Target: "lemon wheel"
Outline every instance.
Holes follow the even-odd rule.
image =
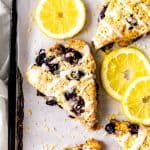
[[[132,83],[127,90],[124,96],[122,106],[123,106],[123,110],[126,115],[131,121],[139,123],[146,125],[150,125],[150,76],[146,76],[139,78]]]
[[[145,56],[141,51],[135,48],[122,48],[120,49],[115,49],[107,55],[105,57],[102,64],[101,74],[101,78],[104,89],[106,90],[108,94],[117,100],[122,101],[124,93],[132,82],[138,78],[142,76],[144,76],[150,74],[150,67],[148,59]]]
[[[40,0],[35,13],[35,19],[37,24],[43,33],[44,33],[49,37],[51,37],[57,39],[66,39],[72,37],[78,33],[83,27],[85,23],[86,18],[86,14],[85,7],[82,1],[83,0]]]

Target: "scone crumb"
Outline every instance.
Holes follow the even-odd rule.
[[[107,132],[103,134],[104,137],[108,136],[108,133]]]
[[[129,132],[129,128],[128,127],[129,123],[125,121],[120,124],[120,122],[116,121],[118,120],[112,119],[111,122],[114,122],[116,126],[115,128],[116,130],[116,135],[122,135],[128,132]]]
[[[38,51],[36,49],[34,52],[34,56],[37,56],[38,55]]]
[[[29,134],[30,132],[30,128],[28,127],[26,127],[24,128],[25,134]]]
[[[27,28],[27,32],[29,32],[29,34],[32,30],[30,26]]]
[[[32,114],[32,110],[33,109],[29,108],[27,110],[28,115],[31,116]]]
[[[78,39],[74,40],[70,40],[66,45],[66,47],[71,47],[76,49],[80,49],[85,48],[83,47],[87,44],[82,40]]]
[[[108,114],[106,114],[106,119],[111,120],[115,119],[119,114],[117,111],[116,113]]]
[[[56,148],[56,144],[52,144],[48,150],[54,150]]]
[[[79,126],[74,126],[73,129],[77,129],[78,127]]]
[[[50,128],[48,126],[44,126],[44,130],[47,132],[50,132]]]
[[[100,7],[98,3],[96,3],[96,9],[100,10],[99,9],[99,7]]]

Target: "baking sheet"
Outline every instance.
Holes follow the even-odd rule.
[[[23,140],[24,150],[51,150],[52,147],[55,150],[60,150],[67,145],[71,146],[85,142],[89,137],[95,138],[104,142],[104,150],[121,150],[121,149],[111,136],[106,136],[105,132],[103,129],[96,131],[89,131],[83,126],[80,123],[69,118],[67,113],[63,110],[55,106],[56,107],[47,106],[44,101],[42,97],[36,97],[36,90],[30,86],[24,78],[23,90],[24,92],[24,114],[25,112],[24,121],[24,125],[23,132],[24,130]],[[33,14],[38,1],[39,0],[18,0],[18,64],[20,69],[23,76],[29,65],[34,62],[35,54],[39,49],[43,48],[47,48],[51,46],[58,41],[48,38],[42,33],[39,30],[34,22]],[[87,22],[85,27],[82,32],[74,38],[81,38],[90,43],[93,36],[96,31],[97,25],[98,25],[97,20],[99,11],[101,6],[103,2],[102,0],[84,0],[87,10]],[[99,122],[103,125],[108,122],[109,117],[113,114],[117,115],[116,117],[120,119],[126,119],[122,113],[120,104],[115,101],[105,93],[105,91],[100,86],[99,95],[99,106],[98,110]],[[150,47],[148,43],[150,42],[149,37],[147,37],[135,43],[136,45],[144,50],[148,54]],[[98,62],[98,69],[100,66]],[[59,42],[65,42],[64,40]],[[99,78],[97,81],[99,82]]]

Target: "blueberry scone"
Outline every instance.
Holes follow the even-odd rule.
[[[93,139],[88,139],[85,144],[83,144],[73,147],[63,149],[65,150],[102,150],[102,143],[101,142],[97,140],[92,138]]]
[[[150,1],[148,0],[105,0],[105,4],[103,6],[98,18],[99,24],[97,32],[93,39],[93,42],[95,49],[99,49],[107,45],[114,43],[116,43],[121,46],[126,46],[137,39],[150,32]]]
[[[97,108],[97,98],[96,85],[95,81],[96,79],[95,74],[96,68],[96,64],[89,47],[84,41],[80,40],[71,40],[65,45],[57,44],[47,50],[43,49],[39,50],[39,54],[36,58],[35,64],[30,67],[26,73],[26,77],[29,83],[35,88],[47,97],[49,97],[49,101],[47,103],[51,105],[57,104],[68,112],[71,117],[79,120],[83,123],[89,128],[94,128],[97,122],[96,116]]]
[[[141,126],[137,124],[130,123],[126,121],[123,121],[111,120],[110,123],[105,126],[105,129],[108,134],[113,134],[120,145],[122,146],[123,150],[150,150],[150,127],[147,127]]]

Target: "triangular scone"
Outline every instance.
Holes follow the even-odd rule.
[[[105,126],[105,131],[106,129],[107,133],[115,135],[116,140],[118,141],[121,146],[122,146],[123,150],[150,150],[150,127],[139,126],[138,124],[135,124],[124,121],[111,120],[110,123]]]
[[[97,99],[96,85],[95,81],[96,77],[95,73],[96,69],[96,64],[89,47],[84,41],[80,40],[71,40],[64,46],[60,44],[57,44],[53,47],[46,50],[40,50],[39,54],[36,59],[36,63],[30,67],[26,73],[26,77],[29,83],[39,91],[45,95],[50,98],[49,104],[53,105],[57,102],[58,105],[62,107],[69,112],[69,115],[73,118],[80,120],[83,123],[89,128],[93,128],[97,121],[96,117],[97,107],[97,102],[96,97]]]
[[[103,6],[102,10],[99,16],[99,24],[97,32],[93,39],[93,43],[95,47],[95,49],[99,49],[111,43],[116,43],[120,45],[121,46],[126,46],[140,37],[150,32],[150,0],[107,0]]]
[[[97,140],[92,138],[93,139],[88,139],[85,144],[78,145],[74,147],[66,148],[63,149],[66,150],[102,150],[102,143],[101,142]]]

